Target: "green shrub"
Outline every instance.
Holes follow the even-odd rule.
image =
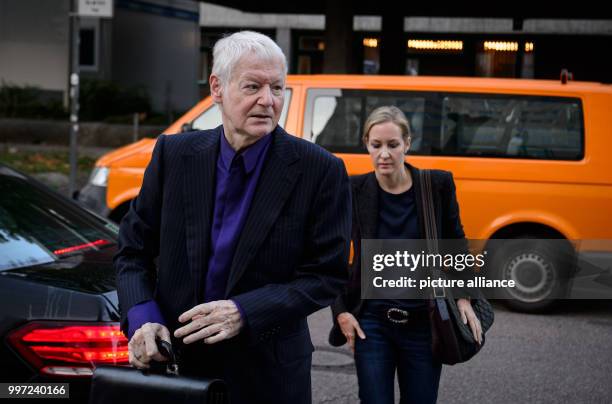
[[[43,90],[33,86],[19,86],[10,84],[3,81],[0,84],[0,117],[15,118],[55,119],[66,119],[68,114],[60,100],[48,97]]]
[[[149,97],[146,91],[141,87],[123,87],[114,82],[88,79],[90,80],[83,80],[80,89],[80,120],[87,121],[99,121],[104,120],[110,117],[125,116],[130,116],[134,113],[139,112],[150,113],[151,109],[151,105]]]
[[[125,87],[110,81],[86,79],[81,82],[79,98],[80,109],[78,118],[82,121],[103,121],[131,123],[133,114],[137,112],[151,115],[151,104],[150,99],[145,89],[141,87]],[[35,86],[19,86],[6,83],[3,80],[0,84],[0,117],[15,118],[56,119],[67,120],[70,112],[64,108],[62,100],[49,97],[48,93]]]

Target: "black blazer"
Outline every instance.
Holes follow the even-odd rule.
[[[282,128],[277,127],[235,252],[225,295],[238,303],[244,311],[247,325],[238,337],[218,346],[228,346],[223,357],[225,370],[236,390],[231,402],[243,402],[238,397],[244,395],[244,402],[303,402],[309,398],[310,380],[291,375],[298,363],[310,373],[310,360],[313,349],[305,316],[332,303],[342,290],[346,280],[350,232],[351,198],[349,181],[342,161],[316,145],[289,135]],[[221,126],[216,129],[159,137],[145,174],[141,190],[121,224],[118,251],[115,261],[122,330],[127,331],[127,313],[132,306],[149,299],[157,302],[171,332],[177,328],[179,314],[202,302],[208,262],[219,141],[222,130]],[[194,344],[182,347],[180,341],[172,341],[181,349],[189,350]]]
[[[337,298],[332,306],[333,326],[329,336],[330,345],[339,346],[346,343],[346,339],[342,333],[337,322],[337,315],[343,312],[350,312],[358,319],[364,302],[361,299],[361,239],[377,239],[379,187],[374,171],[363,175],[350,177],[353,199],[353,210],[351,240],[353,244],[354,252],[353,260],[349,267],[349,281],[343,294]],[[431,174],[435,216],[439,239],[466,239],[460,219],[459,208],[456,197],[456,191],[452,173],[440,170],[430,170]],[[425,235],[419,169],[406,163],[411,175],[415,192],[418,222],[422,234]]]

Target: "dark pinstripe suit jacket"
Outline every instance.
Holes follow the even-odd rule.
[[[310,363],[313,348],[305,319],[307,315],[330,304],[344,287],[350,235],[351,201],[349,181],[342,161],[316,145],[289,135],[277,126],[232,263],[225,296],[239,303],[245,314],[248,325],[238,337],[219,345],[220,350],[225,349],[223,364],[231,388],[240,386],[233,394],[232,402],[285,402],[298,403],[310,401]],[[127,312],[134,305],[149,299],[156,299],[171,331],[178,327],[177,317],[183,312],[202,302],[208,260],[215,185],[215,174],[221,131],[219,127],[211,130],[159,137],[140,192],[121,224],[118,252],[115,259],[119,300],[122,314],[122,330],[127,331]]]

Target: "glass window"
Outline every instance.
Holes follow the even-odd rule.
[[[89,66],[87,67],[95,66],[95,30],[92,28],[80,29],[79,54],[79,62],[80,66]]]
[[[217,126],[221,125],[222,121],[221,112],[217,104],[214,104],[192,121],[191,128],[193,130],[203,130],[216,128]],[[288,110],[291,100],[292,91],[289,87],[285,91],[284,103],[279,120],[279,125],[284,128],[287,118]]]
[[[563,160],[580,160],[583,155],[583,124],[581,102],[577,99],[550,97],[527,97],[480,95],[446,95],[442,101],[442,119],[440,135],[432,147],[433,154],[468,156],[512,157]]]
[[[213,104],[192,122],[192,130],[202,130],[211,129],[221,125],[222,119],[221,112],[217,104]]]
[[[324,38],[321,36],[298,33],[296,33],[297,39],[295,57],[293,65],[293,73],[302,74],[321,74],[323,71],[323,56],[325,47]]]
[[[351,152],[352,150],[361,148],[362,118],[362,105],[361,100],[357,97],[336,97],[323,95],[315,98],[313,107],[311,140],[315,143],[320,145],[331,151],[340,152]]]
[[[0,166],[0,271],[16,268],[52,262],[64,257],[82,254],[86,251],[101,249],[114,245],[118,230],[116,225],[76,207],[71,203],[34,184],[26,178],[7,168]]]
[[[98,71],[100,46],[100,23],[99,19],[89,18],[82,18],[80,22],[79,35],[79,66],[82,71],[91,72]]]
[[[411,126],[412,136],[411,154],[423,154],[423,134],[425,115],[426,98],[423,94],[407,92],[328,89],[314,89],[308,91],[308,97],[303,137],[318,144],[332,152],[341,153],[368,153],[361,141],[364,125],[368,116],[375,108],[386,105],[393,105],[401,109],[407,117]]]

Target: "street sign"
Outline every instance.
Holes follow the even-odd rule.
[[[113,18],[113,0],[78,0],[78,17],[90,17]]]

